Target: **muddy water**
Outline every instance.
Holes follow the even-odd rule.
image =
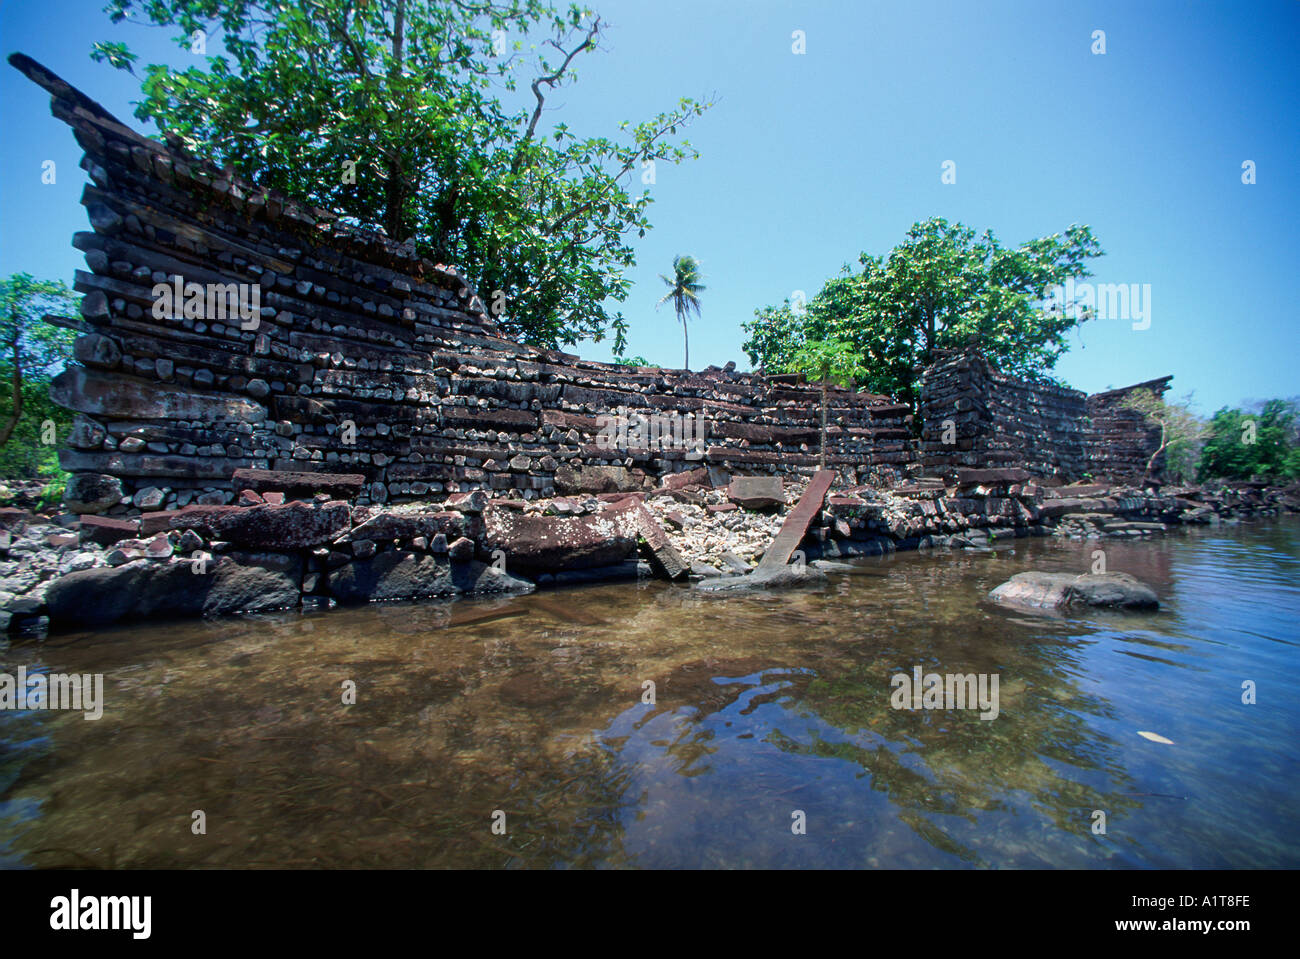
[[[0,672],[103,673],[103,718],[53,711],[0,711],[0,864],[9,867],[1300,867],[1300,736],[1300,522],[1281,520],[1105,545],[1108,568],[1131,572],[1156,587],[1164,609],[1145,616],[1090,612],[1062,619],[1009,612],[984,603],[986,591],[1020,569],[1088,570],[1097,544],[1022,539],[992,553],[918,553],[861,561],[820,589],[723,599],[657,583],[583,588],[506,600],[378,607],[154,626],[17,643],[0,652]],[[983,721],[976,710],[892,709],[890,677],[919,665],[925,672],[997,674],[999,716]],[[1241,703],[1245,680],[1257,683],[1257,704]]]

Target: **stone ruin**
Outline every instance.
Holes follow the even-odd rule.
[[[52,114],[73,128],[90,179],[82,198],[92,228],[73,237],[89,268],[76,274],[75,289],[85,294],[80,316],[45,319],[76,331],[75,363],[54,380],[52,397],[78,414],[60,462],[71,474],[66,502],[76,512],[113,514],[232,503],[242,489],[325,491],[362,505],[430,498],[480,489],[517,499],[573,493],[650,489],[666,476],[706,465],[724,473],[812,474],[819,463],[820,388],[797,377],[739,373],[732,364],[698,372],[621,366],[521,344],[503,336],[464,274],[331,213],[255,185],[182,150],[135,133],[84,94],[21,53],[9,62],[50,93]],[[920,411],[925,431],[915,440],[910,408],[882,395],[831,388],[827,462],[848,484],[889,482],[963,469],[1013,467],[1066,481],[1091,473],[1133,479],[1154,448],[1150,430],[1118,405],[1123,390],[1091,397],[1065,387],[1016,380],[970,352],[943,357],[924,374]]]
[[[69,500],[82,513],[142,508],[228,503],[257,471],[326,472],[356,479],[351,494],[362,505],[479,489],[525,498],[579,490],[642,489],[661,476],[704,464],[741,472],[815,471],[818,460],[820,389],[791,377],[766,377],[713,367],[701,372],[625,367],[519,344],[502,336],[468,280],[456,268],[432,262],[381,235],[344,224],[336,215],[253,185],[178,148],[145,138],[36,62],[18,53],[9,62],[50,93],[53,114],[73,128],[91,181],[82,194],[92,229],[74,236],[89,268],[76,274],[75,289],[85,294],[80,318],[46,318],[78,332],[74,364],[53,383],[53,398],[79,415],[60,462],[72,474]],[[908,408],[886,397],[834,388],[828,464],[855,479],[903,469],[915,461]],[[257,317],[213,318],[205,308],[158,316],[160,295],[172,300],[177,277],[205,293],[215,286],[256,292]],[[661,422],[705,439],[702,445],[666,442],[626,447],[601,443],[601,429],[619,415],[633,420],[633,440]]]

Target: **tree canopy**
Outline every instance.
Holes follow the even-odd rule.
[[[1255,477],[1300,478],[1300,401],[1273,399],[1259,403],[1255,411],[1223,407],[1211,419],[1201,457],[1199,473],[1201,479],[1221,478],[1243,480]]]
[[[1068,347],[1064,336],[1090,314],[1052,300],[1052,292],[1069,278],[1090,277],[1086,261],[1104,254],[1088,226],[1072,226],[1064,233],[1032,240],[1013,248],[1004,246],[990,230],[979,236],[967,226],[934,218],[914,225],[903,242],[885,256],[860,255],[858,272],[845,265],[843,275],[831,278],[806,306],[789,302],[756,310],[754,321],[742,325],[749,338],[744,345],[752,363],[771,372],[791,372],[793,358],[805,342],[835,338],[849,341],[867,372],[864,378],[867,388],[915,404],[920,370],[933,361],[936,350],[976,344],[1002,371],[1029,378],[1044,377]]]
[[[53,445],[42,440],[42,425],[48,421],[63,429],[71,421],[71,413],[53,405],[48,396],[49,379],[72,354],[73,331],[43,323],[43,315],[75,313],[81,298],[61,281],[40,280],[20,271],[0,281],[0,411],[0,472],[7,476],[28,476],[47,473],[56,468]]]
[[[549,92],[574,81],[577,58],[598,49],[606,26],[597,15],[575,4],[561,9],[544,0],[305,0],[110,0],[109,18],[178,29],[178,43],[199,61],[184,70],[154,63],[145,67],[137,114],[186,147],[261,183],[341,213],[362,225],[381,228],[399,243],[413,238],[419,252],[463,268],[507,334],[549,348],[614,333],[616,354],[624,350],[626,322],[605,303],[624,301],[631,286],[624,273],[635,262],[630,240],[651,228],[647,213],[657,162],[679,163],[697,154],[677,133],[711,104],[687,98],[643,123],[622,122],[616,137],[578,135],[562,122],[542,123]],[[137,56],[121,41],[96,43],[92,56],[133,72]]]

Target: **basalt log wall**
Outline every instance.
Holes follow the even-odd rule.
[[[30,59],[16,54],[9,61],[51,94],[53,114],[73,128],[91,181],[82,195],[92,230],[75,234],[89,269],[77,273],[75,287],[84,295],[81,318],[46,318],[77,331],[76,363],[55,380],[53,399],[79,414],[60,459],[78,487],[121,489],[123,499],[104,511],[228,502],[237,494],[230,477],[239,468],[361,473],[367,481],[361,503],[481,488],[525,497],[548,493],[581,466],[613,465],[634,484],[694,466],[713,465],[743,473],[813,471],[818,461],[820,390],[814,385],[715,368],[698,373],[650,368],[631,369],[519,344],[502,336],[464,276],[382,236],[351,227],[331,213],[256,186],[181,150],[136,134],[93,101]],[[837,389],[830,392],[828,464],[861,481],[915,463],[908,409],[886,397]],[[703,418],[704,444],[610,448],[598,441],[605,415]],[[254,319],[213,316],[204,308],[159,317],[157,288],[178,278],[185,284],[238,284],[260,308]]]
[[[1091,422],[1093,475],[1099,478],[1133,482],[1140,481],[1154,452],[1159,446],[1161,429],[1142,414],[1124,405],[1134,390],[1147,390],[1160,399],[1169,388],[1172,377],[1168,376],[1123,388],[1090,395],[1086,401]],[[1158,476],[1163,465],[1163,454],[1153,463],[1152,474]]]
[[[1022,468],[1041,477],[1056,477],[1067,483],[1088,476],[1124,482],[1140,481],[1148,460],[1158,447],[1160,428],[1124,405],[1133,390],[1146,389],[1163,396],[1172,376],[1090,396],[1056,384],[1027,381],[1001,373],[974,350],[947,354],[923,373],[921,407],[923,424],[919,458],[925,472],[934,476],[956,468]]]
[[[927,473],[936,474],[955,467],[981,468],[1019,467],[1040,476],[1055,476],[1067,481],[1078,478],[1088,471],[1090,438],[1085,393],[1054,384],[1026,381],[1001,373],[979,354],[967,351],[941,359],[923,373],[921,403],[923,422],[920,457]]]

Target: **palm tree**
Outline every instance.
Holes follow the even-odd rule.
[[[698,293],[706,288],[698,282],[703,278],[699,268],[699,263],[692,255],[677,255],[673,261],[673,278],[660,274],[661,279],[671,289],[656,303],[656,310],[665,302],[671,300],[678,318],[682,324],[685,344],[685,369],[689,370],[689,342],[686,323],[689,313],[693,310],[698,319],[700,312],[700,302]]]

